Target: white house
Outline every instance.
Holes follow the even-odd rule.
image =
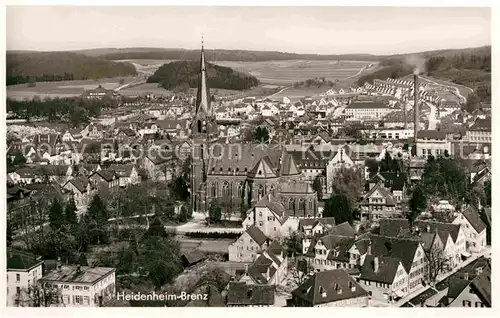
[[[116,294],[115,279],[115,268],[104,267],[76,266],[71,266],[58,264],[56,269],[49,272],[39,279],[39,283],[44,288],[57,290],[60,294],[58,297],[60,305],[66,307],[80,307],[84,306],[91,307],[97,307],[114,298]]]
[[[229,261],[234,262],[244,262],[248,263],[252,262],[256,259],[259,252],[261,252],[269,246],[270,240],[264,234],[260,229],[252,225],[233,243],[228,247]]]
[[[466,246],[468,251],[475,252],[481,252],[485,248],[487,244],[486,239],[486,226],[480,217],[477,210],[473,206],[469,206],[456,216],[452,223],[461,225],[465,236]]]
[[[29,253],[9,248],[7,251],[7,295],[7,306],[29,306],[31,298],[29,296],[28,292],[31,287],[36,286],[38,281],[42,276],[43,262],[41,258]]]

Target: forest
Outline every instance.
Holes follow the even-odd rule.
[[[162,66],[146,81],[149,83],[158,83],[164,88],[168,90],[174,90],[180,88],[189,89],[198,87],[200,63],[193,61],[175,61]],[[230,68],[214,65],[207,62],[207,69],[208,87],[218,89],[241,90],[247,89],[258,85],[259,81],[253,76],[237,72]]]
[[[11,85],[38,82],[72,80],[82,80],[117,77],[122,76],[134,76],[137,74],[135,68],[132,64],[128,63],[115,62],[74,53],[70,52],[40,52],[10,53],[8,52],[6,56],[6,79],[7,85]]]
[[[473,89],[481,102],[491,102],[491,50],[483,50],[455,52],[455,54],[439,55],[427,57],[425,61],[425,72],[428,76],[462,85]],[[412,74],[413,70],[413,66],[405,62],[405,58],[394,58],[382,61],[380,64],[383,68],[370,74],[360,77],[356,83],[361,86],[366,82],[371,83],[375,79],[397,78]]]

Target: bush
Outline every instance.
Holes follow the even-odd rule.
[[[223,232],[189,232],[185,233],[185,236],[193,238],[202,238],[221,239],[236,239],[241,236],[241,233]]]

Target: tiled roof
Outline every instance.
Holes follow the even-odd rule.
[[[481,219],[479,213],[473,206],[469,206],[469,207],[462,211],[463,216],[465,217],[475,230],[478,233],[480,233],[487,227]]]
[[[79,272],[76,266],[67,266],[63,265],[60,270],[56,269],[51,271],[43,276],[40,280],[46,282],[54,281],[61,282],[84,283],[93,283],[97,281],[105,276],[110,274],[116,270],[115,268],[105,267],[99,267],[81,266]]]
[[[441,140],[445,140],[446,138],[446,132],[434,130],[421,130],[417,132],[417,138],[420,139],[424,139]]]
[[[368,292],[363,289],[345,270],[341,269],[332,270],[315,273],[313,277],[309,278],[305,282],[292,292],[292,295],[299,298],[313,306],[342,300],[368,296]],[[322,296],[326,293],[325,297]]]
[[[360,273],[361,271],[360,279],[371,281],[380,282],[390,284],[392,284],[396,275],[400,260],[392,257],[384,256],[378,256],[378,267],[375,271],[375,257],[372,255],[367,255],[361,268]]]
[[[259,228],[254,225],[251,225],[246,231],[255,242],[260,246],[262,246],[268,239],[265,235]]]
[[[274,286],[270,285],[248,285],[243,282],[230,282],[228,286],[227,293],[227,305],[238,306],[269,306],[274,305],[275,301]]]
[[[249,177],[255,179],[264,179],[275,178],[278,176],[277,175],[274,168],[272,163],[268,156],[263,156],[257,163],[254,167],[248,174]]]
[[[7,254],[7,270],[27,270],[43,262],[36,255],[26,252],[14,249],[9,248]]]
[[[296,163],[294,157],[290,154],[285,152],[284,156],[280,171],[280,175],[283,176],[289,176],[300,175],[301,172]]]

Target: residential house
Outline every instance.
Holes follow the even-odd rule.
[[[133,164],[112,164],[109,168],[110,170],[114,170],[119,179],[119,186],[121,187],[125,187],[132,184],[136,184],[140,182],[140,177],[136,168]]]
[[[283,248],[277,241],[273,241],[265,251],[257,257],[255,261],[249,266],[245,264],[245,273],[239,280],[240,282],[244,282],[248,284],[267,285],[280,285],[285,278],[288,269],[287,266],[288,265],[286,252]]]
[[[89,181],[90,181],[92,187],[97,187],[95,188],[103,187],[107,189],[111,189],[115,188],[119,186],[119,178],[114,170],[103,169],[103,170],[93,172],[89,177]]]
[[[380,182],[379,182],[370,189],[364,196],[363,200],[361,204],[361,215],[371,220],[377,221],[383,218],[396,217],[401,215],[401,210],[397,208],[397,201],[392,193]]]
[[[7,301],[7,306],[33,306],[29,293],[31,288],[37,286],[38,281],[42,278],[43,272],[43,262],[42,258],[29,253],[11,248],[7,248],[7,260],[6,264],[7,270],[7,287],[6,291]]]
[[[442,291],[446,294],[439,301],[439,305],[442,307],[492,307],[491,290],[491,266],[489,263],[484,266],[476,266],[473,273],[469,273],[468,271],[460,271],[450,277],[447,288]]]
[[[63,188],[68,190],[72,193],[76,206],[85,206],[89,203],[93,196],[97,191],[97,189],[91,185],[91,184],[87,176],[82,176],[67,181],[63,186]]]
[[[172,157],[171,152],[158,152],[156,153],[149,153],[144,157],[142,161],[142,165],[146,171],[149,178],[153,180],[171,180],[174,173],[174,167],[169,164],[172,163]]]
[[[249,263],[254,261],[257,258],[258,252],[263,250],[269,247],[269,243],[270,241],[260,229],[254,225],[252,225],[233,243],[228,247],[229,257],[229,261],[236,262],[245,262]]]
[[[46,178],[51,182],[55,182],[61,185],[65,184],[68,180],[73,178],[73,167],[70,165],[43,165],[39,168],[42,176]]]
[[[96,123],[98,124],[91,123],[81,131],[81,133],[84,138],[97,139],[102,139],[104,136],[104,127],[102,124]]]
[[[60,306],[69,307],[99,307],[116,296],[115,276],[116,268],[100,267],[62,265],[59,263],[56,268],[43,276],[38,282],[46,289],[58,290],[59,296],[57,302]]]
[[[243,228],[247,229],[253,225],[259,228],[263,232],[266,237],[273,239],[289,235],[292,230],[286,221],[287,221],[289,217],[285,208],[281,202],[276,200],[270,195],[268,195],[257,202],[253,209],[247,212],[247,216],[245,220],[243,220]]]
[[[434,130],[422,130],[417,132],[417,136],[416,153],[418,157],[426,157],[431,155],[435,157],[444,155],[446,152],[451,154],[451,143],[447,139],[446,132]]]
[[[79,129],[69,129],[65,131],[65,132],[62,136],[62,141],[65,142],[79,142],[82,138],[81,130]]]
[[[478,143],[492,143],[492,135],[491,118],[486,118],[484,119],[478,118],[471,127],[467,130],[465,138],[468,141]]]
[[[393,302],[397,299],[403,297],[408,294],[408,274],[402,262],[397,258],[386,256],[379,256],[367,255],[364,260],[363,264],[360,269],[360,275],[358,281],[362,284],[363,288],[367,290],[372,298],[389,302]]]
[[[358,283],[343,269],[335,269],[316,273],[308,279],[292,292],[292,298],[291,302],[294,307],[368,307],[369,293]]]
[[[350,103],[344,110],[343,113],[343,117],[348,120],[381,120],[385,116],[393,110],[383,103],[377,102],[360,102],[358,101]]]
[[[123,128],[119,128],[118,132],[117,132],[115,137],[118,142],[123,143],[128,143],[133,142],[136,136],[136,132],[132,129],[127,127],[121,127]]]
[[[452,222],[452,224],[459,224],[463,230],[465,236],[466,246],[467,250],[475,253],[480,252],[487,246],[486,239],[486,225],[481,219],[479,212],[474,206],[469,206],[462,211],[456,215],[455,219]]]

